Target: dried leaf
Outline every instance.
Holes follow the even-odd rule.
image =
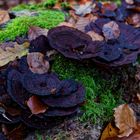
[[[105,13],[103,11],[109,10],[110,11],[115,11],[117,8],[117,4],[113,2],[102,2],[102,12]]]
[[[85,28],[87,24],[88,25],[90,22],[94,22],[97,18],[96,16],[89,16],[87,17],[79,17],[76,22],[75,24],[75,28],[76,28],[81,31],[85,32]]]
[[[54,6],[53,9],[61,10],[62,6],[61,8],[61,3],[57,2]]]
[[[28,37],[30,41],[34,40],[35,39],[41,35],[47,36],[48,32],[48,31],[49,30],[45,29],[39,27],[34,26],[30,27],[28,34]]]
[[[10,43],[5,43],[0,46],[0,67],[5,65],[9,63],[11,61],[15,60],[16,58],[20,58],[28,53],[28,51],[29,43],[27,42],[23,43],[25,44],[20,45],[15,42],[8,42]]]
[[[117,127],[116,129],[116,127],[111,124],[113,123],[109,123],[105,129],[104,130],[101,136],[101,139],[99,140],[110,140],[108,139],[112,140],[111,139],[113,140],[114,137],[117,137],[119,131]]]
[[[33,115],[34,114],[38,114],[46,112],[46,111],[48,107],[40,101],[38,97],[36,96],[32,96],[32,98],[31,96],[27,102],[27,105],[31,111]]]
[[[134,14],[130,16],[126,19],[128,23],[129,24],[134,25],[136,27],[140,27],[140,14]]]
[[[134,0],[126,0],[124,1],[128,4],[134,4]]]
[[[93,31],[90,31],[86,33],[91,37],[93,41],[103,41],[104,39],[104,37]]]
[[[140,102],[140,93],[137,93],[137,97]]]
[[[26,126],[25,126],[21,124],[19,126],[15,128],[10,132],[7,134],[8,139],[11,140],[20,140],[24,139],[24,138],[26,134],[27,129]]]
[[[112,21],[108,22],[108,23],[103,25],[102,31],[104,35],[107,40],[110,39],[117,39],[119,37],[120,33],[119,25],[115,22],[113,21]]]
[[[127,137],[131,134],[133,133],[133,129],[137,129],[136,120],[136,116],[135,118],[134,111],[128,106],[130,105],[124,104],[122,105],[121,105],[113,110],[115,110],[115,113],[114,114],[116,126],[119,128],[119,133],[118,137]]]
[[[85,2],[85,4],[81,4],[79,5],[80,4],[74,5],[71,7],[76,11],[74,12],[78,15],[85,16],[87,14],[91,13],[93,7],[93,3],[91,1]]]
[[[34,53],[29,53],[27,56],[27,62],[29,66],[29,69],[34,73],[42,74],[48,72],[48,71],[50,67],[50,65],[48,61],[44,59],[44,55],[42,53],[36,52],[32,52]]]
[[[74,24],[67,22],[63,22],[58,25],[59,26],[66,26],[75,28]]]
[[[0,10],[0,25],[5,23],[10,20],[10,17],[8,12],[4,10]]]

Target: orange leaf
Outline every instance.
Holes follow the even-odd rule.
[[[124,104],[122,105],[121,105],[113,110],[115,110],[115,113],[114,114],[116,126],[119,128],[119,133],[118,137],[126,137],[124,136],[128,137],[131,133],[132,134],[134,129],[137,129],[136,120],[136,116],[135,118],[134,111],[128,106],[130,105]]]
[[[38,97],[36,96],[32,96],[32,98],[31,96],[27,102],[27,105],[31,111],[33,115],[34,114],[38,114],[46,112],[46,111],[48,107],[40,101]]]
[[[113,123],[109,123],[105,129],[104,130],[101,136],[101,139],[99,140],[113,140],[114,137],[117,137],[119,131],[117,127],[116,129],[116,127],[111,124]]]
[[[3,10],[0,10],[0,24],[3,24],[10,20],[10,17],[7,11]]]

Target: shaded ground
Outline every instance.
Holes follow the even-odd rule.
[[[100,136],[101,132],[101,129],[103,129],[99,126],[95,126],[88,122],[89,123],[81,123],[76,119],[71,119],[73,120],[68,120],[64,122],[64,123],[57,127],[47,131],[37,131],[36,134],[32,133],[34,134],[29,134],[29,136],[24,140],[98,140]]]

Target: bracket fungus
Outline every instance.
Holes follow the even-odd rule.
[[[73,28],[74,27],[69,27],[63,26],[54,28],[48,31],[48,39],[50,43],[51,47],[55,49],[61,53],[66,57],[79,60],[84,60],[86,59],[94,61],[96,63],[100,64],[104,64],[104,66],[115,67],[129,64],[135,62],[139,53],[140,53],[140,30],[136,29],[132,26],[116,21],[114,21],[108,18],[100,18],[95,21],[90,22],[85,28],[85,33]],[[91,38],[88,34],[88,32],[92,32],[92,31],[100,36],[102,36],[106,39],[102,40],[91,40]]]

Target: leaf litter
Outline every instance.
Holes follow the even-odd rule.
[[[50,55],[46,55],[50,52],[55,50],[66,57],[80,62],[84,60],[89,61],[94,64],[95,63],[104,69],[105,68],[116,68],[125,66],[131,64],[135,64],[140,52],[140,32],[138,29],[140,24],[139,21],[139,1],[127,0],[123,1],[120,7],[112,2],[106,2],[102,3],[88,0],[73,1],[69,1],[70,6],[70,10],[67,11],[70,15],[69,19],[54,28],[49,30],[38,27],[30,27],[26,41],[20,44],[16,42],[7,42],[0,45],[0,67],[6,67],[0,71],[5,74],[3,76],[0,72],[0,82],[4,80],[0,86],[2,89],[0,104],[2,104],[0,120],[2,127],[2,133],[0,137],[6,137],[11,140],[21,139],[23,136],[22,131],[25,131],[25,127],[28,128],[48,129],[57,125],[58,124],[63,122],[65,118],[79,113],[79,108],[85,100],[85,88],[82,84],[70,79],[60,80],[58,74],[52,72]],[[133,99],[134,103],[124,104],[119,106],[114,109],[114,120],[107,125],[101,136],[101,140],[140,140],[140,125],[138,111],[139,102],[140,97],[137,91],[137,99]],[[0,24],[4,24],[10,20],[7,12],[1,12],[2,18]],[[139,70],[138,68],[135,77],[136,83],[140,80],[139,75]],[[58,8],[60,11],[61,7],[60,2],[52,8]],[[17,138],[13,139],[13,134],[18,133]],[[14,124],[15,127],[10,128],[10,124]]]

